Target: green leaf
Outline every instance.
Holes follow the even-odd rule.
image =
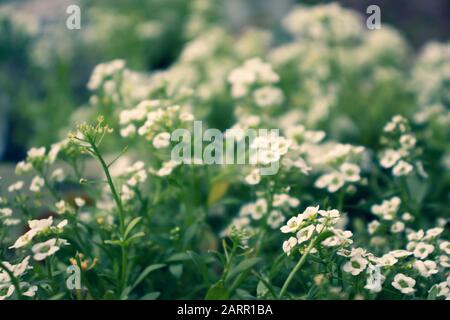
[[[220,200],[225,195],[229,188],[230,184],[228,181],[217,181],[212,186],[208,196],[208,205],[210,205],[214,204]]]
[[[434,286],[429,292],[428,297],[427,295],[427,300],[436,300],[436,295],[437,297],[438,290],[437,286]]]
[[[210,287],[205,297],[205,300],[225,300],[229,299],[229,294],[224,285],[223,281],[220,280],[220,281]]]
[[[208,269],[201,256],[196,253],[192,251],[188,251],[187,253],[191,258],[198,269],[202,275],[203,278],[206,284],[209,286],[210,284],[208,273]]]
[[[104,242],[105,244],[114,245],[119,245],[119,247],[122,243],[122,241],[120,240],[105,240]]]
[[[228,280],[233,278],[235,276],[251,268],[257,264],[261,259],[262,258],[251,258],[243,261],[239,264],[235,268],[231,270],[227,277]]]
[[[143,232],[139,232],[135,234],[130,237],[125,241],[128,243],[130,243],[135,240],[141,237],[144,237],[145,235],[145,233]]]
[[[133,229],[142,219],[142,217],[137,217],[133,219],[132,219],[127,226],[125,231],[124,233],[124,237],[126,240],[129,234]]]
[[[172,262],[183,261],[191,259],[191,258],[188,253],[182,252],[181,252],[173,255],[166,260],[168,262]]]
[[[138,277],[137,279],[132,286],[130,291],[136,287],[141,282],[152,272],[156,270],[160,269],[166,266],[165,264],[153,264],[144,269]]]
[[[149,293],[140,298],[140,300],[155,300],[160,296],[160,292],[152,292],[150,293]]]

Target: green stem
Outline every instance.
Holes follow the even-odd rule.
[[[290,273],[288,277],[284,283],[278,297],[280,299],[282,298],[294,276],[303,265],[305,262],[308,255],[315,245],[315,241],[311,241],[307,248],[306,249],[304,254]]]
[[[119,279],[119,287],[121,293],[126,286],[127,278],[127,252],[125,242],[125,216],[123,206],[120,198],[118,192],[117,192],[111,176],[107,165],[100,153],[95,143],[90,142],[94,152],[102,167],[105,174],[111,191],[119,212],[119,223],[121,243],[121,257],[122,255],[121,271]]]

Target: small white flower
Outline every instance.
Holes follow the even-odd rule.
[[[366,267],[368,265],[368,261],[366,259],[359,255],[351,257],[351,258],[343,267],[343,271],[351,274],[355,276],[359,275]]]
[[[412,148],[416,145],[416,141],[417,141],[415,137],[411,134],[405,134],[400,137],[400,142],[403,147],[407,149],[411,149]]]
[[[272,210],[269,215],[267,219],[267,224],[273,229],[278,229],[280,226],[285,220],[285,218],[281,212],[277,210]]]
[[[381,166],[385,168],[390,168],[392,167],[400,160],[401,156],[399,152],[391,149],[389,149],[385,151],[380,161]]]
[[[360,168],[356,164],[348,163],[343,163],[340,167],[340,171],[343,175],[345,180],[349,182],[356,182],[360,180],[361,179],[360,174]]]
[[[135,135],[137,131],[137,129],[135,125],[133,124],[128,124],[128,125],[120,130],[120,135],[125,138],[127,137],[131,137]]]
[[[427,258],[429,254],[430,254],[434,251],[434,247],[433,245],[422,242],[421,242],[416,245],[416,246],[413,253],[416,258],[423,259]]]
[[[0,217],[5,218],[5,217],[9,217],[11,216],[13,212],[12,209],[8,208],[4,208],[0,209]]]
[[[407,162],[402,160],[398,162],[398,163],[393,169],[393,174],[396,176],[405,176],[412,172],[413,168],[413,166]]]
[[[275,194],[273,198],[273,207],[284,207],[282,206],[297,207],[300,203],[300,201],[298,199],[291,197],[287,194]]]
[[[413,265],[414,267],[423,277],[427,278],[434,274],[438,273],[437,265],[434,261],[428,260],[424,261],[418,260],[416,260]]]
[[[0,283],[0,301],[4,300],[9,297],[13,294],[15,289],[14,286],[14,285],[7,283]]]
[[[369,264],[367,268],[367,274],[368,272],[369,276],[367,279],[366,285],[363,287],[373,293],[377,293],[381,292],[382,288],[382,285],[385,279],[385,277],[381,274],[380,269],[381,268]]]
[[[282,247],[284,252],[289,256],[292,250],[296,245],[297,243],[297,239],[294,237],[290,237],[289,239],[283,242],[283,246]]]
[[[68,224],[68,220],[66,219],[63,220],[59,223],[58,223],[56,227],[58,228],[56,229],[63,230],[66,225]]]
[[[31,192],[36,192],[34,193],[40,192],[41,188],[43,187],[45,183],[44,179],[38,176],[35,176],[32,181],[29,188]]]
[[[315,226],[314,225],[310,225],[298,231],[296,235],[297,236],[298,244],[300,244],[310,239],[312,235],[315,230]]]
[[[45,147],[41,147],[39,148],[31,148],[27,153],[27,160],[30,161],[35,161],[40,160],[44,158],[46,153],[46,149]]]
[[[77,207],[81,208],[81,207],[85,206],[86,202],[83,198],[77,197],[74,200],[74,201]]]
[[[30,172],[32,169],[32,164],[28,162],[24,161],[21,161],[17,163],[15,170],[16,175],[20,175],[24,173]]]
[[[368,232],[370,235],[374,234],[377,229],[380,225],[380,222],[378,220],[374,220],[370,222],[367,226]]]
[[[53,180],[57,182],[62,182],[65,178],[65,174],[63,169],[59,168],[53,171],[50,177]]]
[[[166,132],[161,132],[154,137],[153,142],[153,146],[157,149],[165,148],[169,146],[170,144],[170,137],[171,137],[170,133]]]
[[[266,215],[268,207],[267,202],[265,199],[261,198],[262,199],[258,199],[254,204],[253,209],[251,213],[251,215],[254,220],[258,220],[262,218],[265,213]]]
[[[22,181],[18,181],[12,184],[8,187],[8,192],[12,193],[13,192],[19,191],[23,188],[24,182]]]
[[[395,275],[394,280],[391,284],[395,288],[404,294],[413,294],[415,290],[414,287],[416,283],[416,281],[412,278],[405,275],[401,273],[399,273]]]
[[[56,212],[59,214],[63,214],[67,212],[68,210],[66,203],[64,200],[61,200],[56,203],[55,202]]]
[[[426,240],[430,240],[435,238],[439,236],[444,230],[444,228],[437,227],[435,228],[434,228],[427,230],[425,235],[424,238]]]
[[[254,185],[258,184],[261,180],[260,170],[256,168],[257,169],[253,169],[250,174],[245,177],[245,179],[246,183],[250,185]]]
[[[390,229],[392,233],[398,233],[402,232],[405,228],[405,224],[403,222],[399,221],[396,222],[392,225]]]
[[[446,254],[450,255],[450,242],[448,241],[443,241],[439,246],[440,250],[444,251]]]
[[[52,255],[57,252],[60,248],[56,245],[57,243],[57,239],[53,238],[44,242],[35,244],[32,248],[32,252],[34,253],[33,259],[37,261],[41,261]]]
[[[301,222],[302,221],[299,221],[298,217],[293,217],[288,220],[286,225],[281,227],[280,229],[282,233],[290,233],[295,232],[298,228]]]

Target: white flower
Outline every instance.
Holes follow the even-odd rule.
[[[377,293],[381,292],[382,288],[382,285],[385,279],[385,277],[381,274],[380,269],[381,268],[369,264],[367,268],[367,272],[369,275],[368,279],[367,277],[366,285],[363,287],[373,293]]]
[[[27,160],[31,162],[31,161],[35,161],[40,160],[44,158],[46,153],[46,149],[45,147],[42,147],[38,148],[31,148],[27,153]]]
[[[250,174],[245,177],[245,179],[246,183],[250,185],[254,185],[258,184],[261,180],[260,170],[256,168],[251,171]]]
[[[40,192],[41,188],[43,187],[45,183],[44,179],[38,176],[35,176],[32,181],[29,188],[31,192]]]
[[[380,161],[381,166],[385,168],[390,168],[393,166],[400,160],[401,156],[399,152],[391,149],[389,149],[384,152]]]
[[[34,297],[38,289],[38,287],[36,286],[30,286],[30,284],[26,283],[20,283],[21,288],[23,297],[24,296],[32,298],[33,297]],[[24,288],[27,288],[25,291]]]
[[[444,281],[436,285],[437,291],[436,296],[438,297],[445,296],[443,297],[448,297],[450,293],[450,287],[448,283],[449,282]]]
[[[314,225],[310,225],[298,231],[296,235],[297,236],[298,244],[300,244],[310,239],[312,235],[315,230],[315,226]]]
[[[53,221],[53,217],[51,215],[49,218],[45,219],[36,220],[32,220],[28,221],[28,224],[31,230],[35,231],[37,233],[47,229],[52,225]]]
[[[8,187],[8,192],[12,193],[13,192],[21,190],[23,188],[24,182],[22,181],[18,181],[12,184]]]
[[[0,217],[5,218],[5,217],[9,217],[11,216],[13,212],[12,209],[8,208],[4,208],[0,209]]]
[[[26,173],[32,170],[32,164],[28,162],[22,161],[21,161],[17,163],[15,170],[16,175],[20,175],[24,173]]]
[[[3,221],[3,225],[8,226],[12,226],[20,224],[21,220],[20,219],[16,219],[8,218]]]
[[[134,136],[136,134],[137,130],[136,126],[133,124],[128,124],[128,125],[120,130],[120,135],[125,138],[128,137]]]
[[[148,171],[155,174],[160,177],[162,177],[167,176],[171,174],[174,168],[176,168],[179,164],[179,163],[175,161],[170,160],[168,161],[163,163],[162,167],[157,171],[156,172],[151,169]]]
[[[433,245],[422,242],[421,242],[417,244],[413,252],[415,257],[420,259],[424,259],[428,257],[428,255],[434,251],[434,247]]]
[[[283,246],[282,247],[284,252],[289,256],[292,250],[296,245],[297,243],[297,239],[294,237],[290,237],[289,239],[283,242]]]
[[[66,213],[68,209],[66,205],[66,202],[63,200],[61,200],[56,203],[55,202],[56,211],[58,214],[62,214]]]
[[[273,229],[278,229],[280,226],[285,220],[285,218],[281,212],[277,210],[272,210],[269,215],[267,219],[267,224]]]
[[[334,209],[330,210],[319,210],[318,213],[322,216],[328,219],[335,219],[340,217],[340,214],[338,210]]]
[[[17,239],[13,245],[8,248],[11,249],[17,249],[25,246],[29,243],[31,242],[31,241],[37,233],[35,230],[30,230],[24,234]]]
[[[450,255],[450,242],[448,241],[443,241],[439,246],[440,250],[444,251],[446,254]]]
[[[400,137],[400,142],[403,147],[407,149],[410,149],[414,147],[415,145],[417,140],[416,139],[412,134],[405,134]]]
[[[273,207],[284,207],[282,206],[297,207],[300,203],[301,202],[297,199],[293,197],[291,197],[287,194],[275,194],[273,198]]]
[[[36,244],[32,247],[32,251],[34,254],[33,258],[37,261],[41,261],[52,255],[57,252],[60,248],[57,245],[57,240],[58,239],[54,238],[44,242]]]
[[[377,229],[380,225],[380,222],[378,220],[374,220],[367,225],[368,232],[370,235],[374,234]]]
[[[345,176],[338,172],[332,172],[334,173],[329,173],[321,176],[315,183],[316,187],[321,189],[323,188],[327,188],[328,192],[333,193],[340,189],[345,183]]]
[[[14,286],[14,285],[7,283],[0,283],[0,301],[4,300],[9,297],[13,294],[15,289]]]
[[[391,284],[395,288],[404,294],[405,294],[409,295],[414,293],[415,289],[413,289],[416,283],[416,281],[412,278],[405,275],[401,273],[399,273],[395,275],[394,280]]]
[[[405,224],[403,222],[399,221],[396,222],[392,225],[390,229],[392,233],[398,233],[402,232],[405,228]]]
[[[343,163],[340,167],[340,171],[343,175],[345,180],[349,182],[356,182],[360,180],[361,179],[360,174],[360,168],[356,164],[348,163]]]
[[[393,169],[393,174],[396,176],[405,176],[409,174],[413,170],[413,166],[407,162],[402,160],[398,162],[398,163]]]
[[[262,218],[265,213],[266,215],[268,207],[267,202],[265,199],[261,198],[256,201],[252,207],[251,215],[254,220],[258,220]]]
[[[356,256],[351,257],[350,261],[347,262],[343,267],[343,271],[351,274],[355,276],[359,275],[366,267],[368,265],[368,261],[360,255],[356,255]]]
[[[396,258],[401,258],[409,256],[413,254],[413,253],[407,250],[393,250],[389,252],[390,255]]]
[[[127,202],[131,200],[135,195],[135,193],[128,185],[124,184],[123,186],[122,184],[121,194],[121,198],[123,202]]]
[[[423,277],[427,278],[434,274],[438,273],[437,265],[434,261],[428,260],[424,261],[418,260],[416,260],[413,265],[414,267]]]
[[[439,236],[444,230],[443,228],[437,227],[435,228],[434,228],[427,230],[425,235],[424,238],[426,240],[430,240],[435,238]]]
[[[274,87],[268,86],[257,89],[257,90],[254,91],[254,97],[256,104],[260,107],[264,107],[262,108],[273,106],[279,106],[283,102],[284,98],[283,92],[279,89]]]
[[[280,229],[282,233],[290,233],[295,232],[298,228],[302,220],[297,217],[293,217],[288,220],[286,225],[281,227]]]
[[[165,148],[169,146],[170,144],[170,137],[171,137],[170,133],[166,132],[161,132],[154,137],[153,142],[153,146],[157,149]]]
[[[62,231],[67,224],[68,224],[68,220],[66,219],[63,220],[59,223],[57,224],[56,228]]]
[[[74,201],[78,208],[79,206],[80,208],[84,206],[85,206],[86,202],[83,198],[77,197],[74,200]]]
[[[59,168],[53,171],[50,177],[52,179],[58,182],[62,182],[65,178],[65,174],[63,169]]]

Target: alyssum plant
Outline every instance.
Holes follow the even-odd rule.
[[[129,70],[122,59],[103,63],[95,68],[87,87],[93,92],[88,104],[73,115],[74,131],[54,145],[29,149],[27,157],[15,167],[20,180],[10,183],[0,182],[0,299],[422,299],[450,299],[448,220],[450,214],[448,203],[450,152],[448,145],[449,131],[448,66],[450,59],[448,44],[430,44],[416,60],[411,74],[404,63],[411,58],[404,39],[390,27],[368,32],[357,13],[332,5],[295,8],[282,22],[291,40],[274,48],[270,31],[251,29],[236,37],[214,21],[194,34],[175,63],[164,71],[147,74]],[[171,155],[176,142],[170,136],[178,129],[193,133],[195,120],[201,120],[206,129],[235,130],[279,129],[279,135],[253,140],[258,156],[255,161],[238,164],[207,163],[201,160],[176,162]],[[80,287],[67,286],[70,265],[79,271]],[[268,175],[261,170],[275,163],[279,170]],[[200,142],[188,139],[189,149]]]

